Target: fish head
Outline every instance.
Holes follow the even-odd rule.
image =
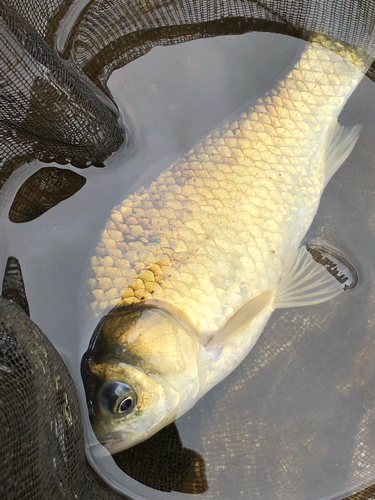
[[[199,362],[199,344],[195,337],[184,324],[168,312],[157,307],[137,306],[115,308],[99,322],[91,339],[88,349],[82,358],[81,373],[84,384],[91,423],[98,440],[113,454],[128,448],[148,438],[173,421],[194,405],[198,397],[200,383]]]

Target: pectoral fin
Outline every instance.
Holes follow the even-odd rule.
[[[286,268],[283,276],[275,291],[274,302],[275,308],[283,308],[317,304],[331,299],[340,294],[344,289],[344,285],[320,263],[316,262],[309,251],[303,245],[290,260],[289,264]]]
[[[217,348],[219,346],[225,346],[240,332],[268,305],[272,303],[273,291],[269,290],[262,293],[246,304],[233,315],[228,321],[215,335],[208,343],[206,347],[209,350]]]

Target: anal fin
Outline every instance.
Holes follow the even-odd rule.
[[[206,350],[220,355],[221,350],[227,345],[249,325],[260,312],[271,304],[273,309],[294,307],[318,304],[329,300],[335,297],[345,290],[354,287],[358,280],[357,272],[345,259],[336,252],[318,245],[311,244],[299,248],[291,257],[284,270],[282,278],[273,290],[265,291],[250,301],[237,311],[217,333],[206,343]]]

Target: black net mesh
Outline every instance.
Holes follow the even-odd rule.
[[[61,358],[48,340],[20,307],[0,296],[0,415],[1,437],[0,462],[0,496],[4,499],[17,499],[88,498],[115,499],[124,497],[111,492],[97,479],[85,460],[83,433],[78,400],[73,382]],[[22,287],[22,277],[16,259],[10,259],[4,282],[3,293],[13,302],[18,301]]]
[[[74,165],[83,168],[92,164],[101,166],[105,158],[120,146],[124,137],[124,130],[118,124],[116,115],[98,98],[88,84],[84,84],[61,60],[40,34],[6,2],[0,2],[1,28],[0,37],[1,49],[1,78],[0,139],[0,187],[15,168],[25,162],[36,158],[46,161],[53,161],[64,164],[69,162]],[[36,12],[36,19],[41,19]]]
[[[287,0],[250,1],[244,0],[223,0],[197,1],[175,0],[169,1],[153,0],[130,2],[109,2],[105,0],[90,1],[78,18],[67,42],[64,52],[65,57],[71,57],[75,64],[79,68],[93,81],[104,90],[106,82],[113,70],[139,57],[157,45],[169,45],[199,38],[229,34],[237,34],[253,31],[272,31],[300,37],[307,37],[309,31],[321,31],[352,44],[372,51],[368,38],[373,29],[373,2],[354,1],[350,2],[316,2]]]
[[[9,218],[11,222],[19,223],[30,221],[38,217],[52,207],[72,196],[86,184],[86,178],[68,169],[61,169],[54,167],[46,167],[39,170],[28,178],[18,191],[16,195],[9,211]]]
[[[123,2],[108,0],[84,2],[45,0],[41,1],[1,0],[0,5],[0,70],[1,84],[0,133],[0,188],[16,167],[36,159],[81,167],[102,166],[106,158],[123,144],[125,134],[105,83],[114,70],[141,56],[156,45],[167,45],[205,37],[248,32],[252,30],[280,32],[306,39],[311,31],[322,31],[373,53],[372,38],[375,16],[375,3],[371,0],[302,1],[290,0],[247,1],[243,0],[138,0]],[[0,459],[0,498],[49,498],[122,498],[117,494],[109,491],[86,463],[78,402],[72,381],[61,359],[50,343],[19,307],[0,297]],[[171,427],[150,442],[116,458],[116,462],[131,476],[154,488],[164,491],[176,490],[198,494],[208,489],[202,458],[195,452],[183,448],[175,429]],[[45,204],[38,186],[45,184],[43,172],[27,193],[20,192],[14,204],[13,217],[32,220],[24,209],[26,195],[31,197],[35,217],[47,207],[72,194],[54,194],[56,185],[67,178],[53,171]],[[285,480],[283,469],[292,467],[303,472],[303,454],[313,447],[313,443],[296,442],[290,457],[280,457],[279,477],[269,478],[266,461],[254,463],[266,481],[274,481],[276,498],[291,499],[295,488]],[[235,374],[228,386],[227,427],[242,428],[242,416],[238,409],[238,392],[252,398],[257,391],[256,372],[250,372],[237,381]],[[373,451],[371,425],[374,414],[372,401],[368,401],[356,435],[362,445],[354,446],[348,463],[355,463],[364,446]],[[359,388],[364,380],[372,383],[373,370],[366,354],[368,343],[364,338],[353,364],[352,376]],[[213,426],[209,456],[219,472],[222,468],[220,443],[226,439],[227,429]],[[9,267],[3,295],[25,305],[25,296],[19,292],[17,300],[12,292],[21,285],[8,277],[10,272],[17,277],[17,265]],[[259,408],[259,419],[254,421],[254,432],[246,439],[256,447],[267,431]],[[272,359],[259,348],[257,354],[260,368],[267,367],[272,380]],[[349,498],[361,500],[374,498],[375,488],[371,486]],[[356,405],[356,390],[342,395],[342,405]],[[343,472],[343,481],[347,474],[355,476],[354,466]],[[279,354],[283,346],[281,338],[279,346],[269,347]],[[230,490],[221,492],[224,498],[232,498]],[[261,493],[252,491],[253,498],[261,498]],[[299,357],[297,337],[295,357]],[[275,457],[280,444],[275,442]]]

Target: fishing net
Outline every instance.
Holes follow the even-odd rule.
[[[82,169],[90,165],[102,166],[104,159],[120,146],[124,139],[124,130],[118,123],[116,114],[106,106],[94,91],[90,84],[77,76],[59,57],[43,37],[48,31],[49,14],[53,13],[58,5],[54,5],[52,9],[43,9],[44,3],[35,2],[37,8],[30,2],[27,8],[25,2],[20,2],[20,12],[16,11],[8,2],[2,1],[0,5],[1,33],[1,90],[0,127],[0,187],[13,171],[13,170],[27,161],[37,159],[65,164],[70,163]]]
[[[53,346],[20,306],[27,310],[27,300],[23,292],[22,276],[16,259],[9,259],[3,286],[3,295],[0,299],[0,385],[1,463],[1,481],[0,486],[1,498],[8,499],[94,498],[113,499],[121,497],[108,490],[95,479],[95,474],[87,465],[84,452],[83,433],[78,400],[73,382],[62,360]]]
[[[0,121],[0,188],[16,168],[36,159],[79,167],[104,166],[105,159],[125,143],[127,133],[106,84],[114,70],[141,56],[157,45],[170,45],[200,38],[257,31],[270,31],[307,39],[312,31],[322,31],[374,54],[373,38],[375,7],[374,1],[247,0],[144,0],[122,1],[108,0],[75,2],[68,0],[1,0],[0,5],[1,96]],[[116,458],[116,462],[128,475],[157,490],[183,492],[214,499],[264,498],[262,487],[254,487],[251,474],[257,474],[257,484],[272,485],[274,499],[306,498],[316,499],[317,485],[324,483],[327,470],[333,467],[329,444],[336,432],[344,432],[342,453],[346,467],[341,467],[342,491],[353,491],[353,499],[374,499],[375,448],[373,439],[374,398],[374,360],[369,350],[373,331],[372,292],[369,288],[368,307],[362,316],[369,326],[359,342],[349,372],[337,372],[337,390],[327,402],[327,418],[331,418],[336,408],[361,407],[360,418],[348,424],[347,431],[326,427],[325,434],[313,428],[303,441],[294,435],[294,427],[286,421],[283,443],[276,438],[263,445],[273,433],[273,414],[266,415],[261,404],[249,416],[240,404],[245,397],[256,401],[266,373],[271,386],[281,381],[280,366],[290,367],[306,354],[304,347],[311,337],[319,344],[321,338],[315,331],[325,331],[335,310],[335,303],[324,310],[324,327],[318,317],[311,316],[309,325],[304,315],[284,316],[283,320],[294,330],[297,322],[300,326],[298,333],[287,338],[276,332],[270,344],[260,343],[254,353],[253,363],[232,375],[216,390],[225,393],[226,404],[219,408],[212,403],[210,428],[196,427],[202,436],[205,458],[183,446],[173,425],[151,440]],[[110,491],[85,461],[79,406],[73,383],[62,360],[46,338],[14,301],[27,310],[18,264],[11,261],[7,270],[0,307],[0,441],[0,498],[31,498],[121,498],[120,494]],[[35,217],[65,197],[56,187],[57,170],[51,170],[51,176],[46,183],[45,171],[31,178],[29,191],[23,186],[14,203],[13,216],[20,221],[32,220],[23,207],[30,204]],[[242,490],[234,491],[226,456],[232,457]],[[306,420],[314,414],[314,391],[306,400]],[[270,394],[275,414],[298,401],[287,401],[284,406]],[[307,456],[316,457],[316,468],[306,473]],[[362,468],[361,461],[365,455],[374,458],[370,467]],[[306,359],[306,367],[316,363],[315,376],[319,377],[319,362]],[[365,404],[360,397],[364,386],[367,390]],[[41,187],[47,201],[41,208]],[[371,231],[371,208],[366,215]],[[290,481],[290,470],[295,471],[295,482]],[[359,485],[365,485],[367,489],[358,494]],[[370,68],[369,77],[374,78],[374,71]],[[81,181],[73,175],[73,184]]]

